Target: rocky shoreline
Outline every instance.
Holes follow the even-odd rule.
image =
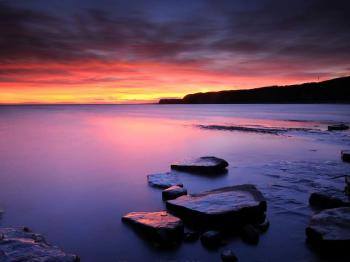
[[[226,160],[211,156],[200,157],[200,158],[170,165],[170,171],[162,173],[147,175],[148,184],[153,187],[161,189],[161,197],[165,205],[165,210],[153,211],[142,210],[126,214],[122,217],[122,221],[130,226],[144,238],[162,248],[174,247],[184,243],[200,241],[205,248],[214,249],[220,248],[228,243],[232,236],[241,238],[243,242],[252,245],[258,245],[261,234],[268,230],[270,223],[267,217],[267,201],[264,196],[255,185],[249,184],[235,185],[213,189],[195,194],[189,193],[181,180],[181,173],[191,173],[195,175],[213,176],[227,172],[229,164]],[[349,192],[350,176],[342,175],[345,179],[345,186],[344,191],[334,192],[311,192],[309,200],[309,205],[316,210],[305,230],[306,240],[310,245],[318,247],[323,251],[337,252],[346,250],[350,243],[350,199]],[[68,254],[59,248],[48,243],[42,235],[33,232],[26,227],[9,227],[0,229],[0,261],[42,261],[75,262],[80,261],[78,255]],[[221,252],[220,257],[222,261],[238,261],[237,255],[230,249],[226,249]],[[348,162],[348,150],[343,150],[340,157],[344,162]],[[0,209],[0,215],[4,212]]]

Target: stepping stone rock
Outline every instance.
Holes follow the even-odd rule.
[[[184,226],[182,220],[164,211],[159,212],[133,212],[129,213],[122,217],[123,221],[132,225],[142,233],[147,236],[163,244],[175,242],[183,238]]]
[[[175,199],[183,195],[187,195],[187,189],[184,188],[179,186],[172,186],[162,191],[162,196],[163,200],[170,200]]]
[[[198,225],[230,228],[234,228],[240,225],[250,223],[261,223],[265,220],[266,202],[260,191],[258,191],[254,185],[246,184],[244,185],[240,185],[222,188],[197,194],[182,196],[174,200],[170,200],[166,202],[167,208],[174,213],[184,219],[191,220]]]
[[[309,226],[306,229],[306,233],[308,240],[312,243],[320,245],[326,248],[349,248],[350,244],[350,207],[340,207],[342,208],[327,209],[320,212],[312,216]]]
[[[0,261],[4,262],[17,261],[28,261],[43,262],[47,261],[64,262],[76,262],[80,261],[79,257],[75,255],[65,253],[57,247],[49,244],[42,235],[30,232],[30,230],[25,230],[22,228],[0,228]]]
[[[337,124],[335,125],[329,125],[328,127],[328,131],[337,131],[348,130],[349,128],[350,127],[344,124]]]
[[[204,156],[206,157],[201,157],[197,159],[182,163],[177,164],[173,164],[171,165],[171,169],[175,170],[188,172],[203,173],[219,173],[225,171],[226,167],[228,167],[228,162],[223,159],[211,156]]]
[[[342,192],[337,193],[339,194],[331,194],[314,192],[310,195],[309,202],[310,205],[313,206],[323,209],[335,208],[342,207],[350,207],[350,199]]]
[[[192,242],[197,241],[199,237],[199,233],[194,231],[187,231],[189,232],[185,232],[184,235],[184,241],[188,242]]]
[[[234,262],[238,261],[238,259],[234,252],[232,250],[228,249],[224,250],[223,250],[221,254],[221,258],[223,262]]]
[[[213,231],[208,231],[202,234],[201,238],[200,238],[203,245],[210,248],[215,248],[221,246],[223,243],[223,236],[220,232],[212,230]]]
[[[241,230],[240,235],[243,241],[249,244],[253,244],[256,245],[259,241],[259,236],[260,238],[259,231],[252,225],[248,224],[248,225],[243,226]]]
[[[263,222],[259,224],[256,224],[253,226],[261,232],[266,232],[268,229],[270,225],[270,223],[268,219],[266,217],[264,221],[265,222]]]
[[[147,176],[148,182],[150,185],[156,187],[165,189],[174,186],[178,186],[182,187],[183,185],[176,174],[169,172],[166,173],[152,174],[151,174]]]
[[[341,157],[344,162],[350,162],[350,150],[345,150],[341,151]]]

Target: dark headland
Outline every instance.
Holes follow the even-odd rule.
[[[285,86],[273,86],[244,90],[232,90],[212,92],[189,94],[181,99],[160,99],[159,104],[224,104],[247,103],[350,103],[350,76],[319,82],[315,82]]]

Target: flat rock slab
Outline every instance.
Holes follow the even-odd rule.
[[[171,242],[175,242],[183,237],[184,227],[182,220],[164,211],[158,212],[133,212],[129,213],[122,217],[123,221],[132,225],[142,233],[157,241],[161,243],[163,242],[167,243]]]
[[[64,262],[77,262],[81,260],[76,255],[68,254],[64,253],[62,250],[55,246],[48,244],[45,239],[42,235],[33,233],[26,228],[0,228],[0,261],[4,262],[17,261],[26,261],[45,262],[49,261]]]
[[[177,175],[171,172],[165,172],[167,173],[163,173],[151,174],[147,176],[148,182],[150,185],[156,187],[165,189],[170,187],[173,186],[178,186],[182,187],[183,185]]]
[[[183,195],[187,195],[187,189],[184,188],[179,186],[172,186],[162,191],[162,196],[163,200],[170,200],[175,199]]]
[[[314,243],[320,244],[326,247],[334,247],[338,248],[343,247],[350,247],[350,207],[340,207],[342,208],[327,209],[320,212],[316,214],[312,217],[309,225],[306,229],[306,233],[308,240]]]
[[[211,156],[204,156],[206,157],[201,157],[197,159],[191,160],[187,162],[177,164],[173,164],[171,165],[171,169],[175,170],[188,172],[203,173],[216,173],[224,171],[229,166],[228,162],[223,159]]]
[[[332,194],[324,192],[315,192],[310,195],[309,202],[311,206],[313,206],[317,207],[321,209],[325,209],[343,207],[350,207],[350,198],[343,193],[345,192],[332,193]]]
[[[328,127],[328,131],[337,131],[348,130],[349,128],[350,127],[344,124],[337,124],[335,125],[329,125]]]
[[[235,227],[242,224],[255,223],[260,223],[264,221],[266,208],[266,201],[261,192],[257,190],[254,185],[244,184],[245,185],[240,185],[222,188],[197,194],[182,196],[174,200],[170,200],[166,202],[167,208],[172,212],[185,219],[192,220],[197,224],[209,225],[221,227]]]
[[[341,151],[341,157],[344,162],[350,162],[350,150],[345,150]]]

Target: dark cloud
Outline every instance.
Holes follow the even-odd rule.
[[[0,63],[7,64],[19,62],[48,62],[71,63],[77,61],[91,60],[106,63],[117,61],[154,61],[170,63],[189,63],[211,70],[223,70],[235,72],[251,72],[265,74],[279,72],[278,67],[290,63],[296,75],[298,71],[305,75],[314,73],[305,71],[332,71],[337,66],[345,71],[349,68],[350,54],[350,17],[347,13],[350,7],[349,1],[302,0],[288,1],[267,0],[231,1],[180,1],[175,5],[173,1],[152,1],[8,1],[0,2]]]

